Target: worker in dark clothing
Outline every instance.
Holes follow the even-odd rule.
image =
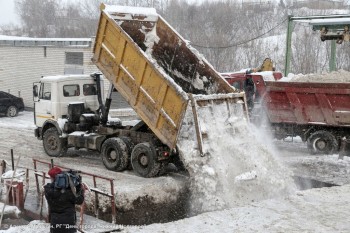
[[[254,106],[254,101],[256,89],[254,82],[251,77],[250,77],[246,79],[244,84],[244,88],[246,95],[247,100],[247,104],[249,112],[251,112],[253,110]]]
[[[62,173],[61,169],[57,167],[53,167],[48,173],[51,179],[51,183],[46,184],[44,187],[45,196],[47,200],[49,209],[50,233],[73,233],[77,232],[76,221],[76,216],[75,205],[78,204],[79,205],[83,203],[84,199],[84,190],[81,184],[78,185],[74,188],[58,188],[55,179],[57,175]]]

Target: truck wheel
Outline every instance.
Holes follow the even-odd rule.
[[[157,160],[157,155],[154,146],[149,143],[138,143],[134,148],[131,155],[131,163],[134,171],[139,175],[147,178],[156,176],[160,171],[161,164]]]
[[[337,140],[333,134],[327,131],[326,131],[320,130],[322,131],[317,131],[310,135],[310,136],[307,141],[307,146],[311,154],[331,154],[337,151],[339,146]]]
[[[10,106],[7,110],[6,114],[8,118],[9,117],[14,117],[18,115],[18,110],[16,106]]]
[[[57,129],[54,127],[53,127],[46,130],[43,135],[43,146],[45,151],[49,156],[54,157],[59,157],[65,155],[65,154],[67,151],[67,143],[66,139],[60,138]]]
[[[123,171],[128,165],[128,158],[127,147],[123,140],[119,138],[109,138],[103,143],[101,151],[102,159],[103,163],[107,169],[117,171]]]

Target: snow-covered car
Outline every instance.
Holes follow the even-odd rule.
[[[24,103],[22,98],[14,96],[14,95],[1,91],[0,92],[0,114],[4,114],[9,117],[13,117],[18,115],[18,111],[19,112],[24,110]]]

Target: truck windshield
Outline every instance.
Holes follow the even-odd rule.
[[[39,95],[40,99],[48,100],[51,100],[51,83],[42,83],[41,86],[40,97]]]

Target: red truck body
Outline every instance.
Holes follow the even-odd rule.
[[[271,123],[288,123],[305,124],[350,127],[350,83],[322,83],[300,82],[266,82],[266,94],[262,100]]]
[[[281,139],[288,137],[300,136],[302,140],[307,142],[309,151],[314,154],[329,154],[340,151],[339,150],[342,139],[350,137],[350,83],[326,83],[304,82],[290,82],[278,81],[282,76],[275,78],[275,80],[267,81],[258,73],[252,75],[248,75],[236,73],[222,74],[230,84],[237,87],[239,83],[244,83],[244,79],[252,78],[256,87],[254,108],[250,114],[252,122],[260,126],[268,124],[273,133],[276,138]]]
[[[256,87],[256,94],[255,92],[256,97],[261,96],[265,93],[266,88],[265,83],[267,81],[275,81],[281,79],[283,75],[282,74],[281,72],[265,71],[266,72],[262,72],[247,74],[245,72],[223,73],[221,74],[226,80],[229,84],[242,91],[245,91],[245,82],[249,77],[253,80]]]

